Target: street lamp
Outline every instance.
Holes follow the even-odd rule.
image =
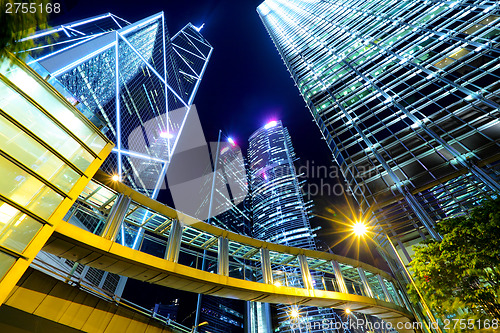
[[[411,275],[399,254],[394,244],[388,235],[383,231],[380,232],[386,237],[400,264],[403,268],[407,277],[418,294],[421,302],[428,316],[431,321],[431,325],[436,322],[436,327],[434,327],[438,332],[442,333],[442,332],[439,326],[436,319],[432,313],[419,289],[413,279]],[[356,222],[353,226],[353,232],[359,237],[364,237],[368,231],[368,227],[362,222]]]
[[[368,227],[362,222],[358,222],[353,225],[353,233],[359,237],[364,236],[368,231]]]
[[[192,333],[196,332],[198,327],[205,325],[206,325],[210,324],[206,321],[205,321],[201,323],[200,323],[197,325],[192,327],[191,333]]]

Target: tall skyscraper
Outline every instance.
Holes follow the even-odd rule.
[[[499,4],[495,1],[369,1],[350,0],[334,1],[266,0],[256,9],[296,84],[363,212],[395,240],[403,259],[411,260],[411,245],[430,237],[440,239],[434,227],[439,220],[465,212],[486,197],[498,195],[500,168],[500,133],[499,112],[500,94]]]
[[[314,234],[311,229],[308,214],[309,207],[305,204],[294,166],[295,155],[288,130],[282,126],[281,121],[271,121],[253,133],[249,139],[248,158],[249,162],[250,180],[252,191],[253,237],[275,243],[315,250]],[[280,305],[278,309],[279,332],[293,332],[294,320],[300,320],[304,326],[308,324],[303,321],[314,322],[320,322],[325,319],[335,319],[335,312],[330,309],[323,309],[312,307],[299,307]],[[283,272],[280,276],[276,276],[274,282],[283,285],[295,285],[300,282],[301,274],[299,269],[291,269],[284,267],[273,267],[274,270]],[[251,311],[258,322],[265,322],[265,306],[255,302]],[[311,332],[324,332],[319,328],[311,330]],[[261,305],[264,309],[256,310]]]
[[[72,103],[85,105],[96,117],[101,118],[106,125],[103,131],[115,144],[114,154],[108,158],[102,169],[108,173],[118,175],[122,181],[137,190],[155,198],[162,183],[159,179],[164,177],[164,170],[169,163],[212,52],[212,47],[200,33],[198,28],[189,23],[171,38],[168,32],[163,11],[132,24],[110,13],[105,14],[62,25],[39,32],[27,38],[33,39],[36,47],[29,51],[37,63],[47,69],[51,78],[55,78],[74,95]]]
[[[212,176],[205,178],[200,190],[201,204],[195,216],[203,215],[208,216],[206,222],[221,228],[247,236],[251,236],[251,212],[246,163],[240,148],[232,138],[228,137],[225,141],[212,142],[210,146],[211,150],[211,160],[204,173]],[[244,321],[245,307],[247,302],[208,295],[198,295],[198,300],[195,326],[205,321],[209,323],[198,328],[197,332],[230,333],[239,333],[244,331]]]
[[[311,249],[315,249],[314,235],[311,230],[308,215],[308,208],[305,204],[293,163],[295,158],[290,136],[287,129],[283,127],[281,121],[271,121],[250,136],[248,154],[252,192],[253,234],[255,238],[280,244]]]
[[[29,37],[37,47],[28,50],[33,58],[27,62],[100,128],[115,145],[114,151],[103,164],[102,169],[109,174],[119,176],[124,183],[149,196],[156,198],[167,168],[211,55],[212,48],[196,27],[189,23],[171,38],[166,27],[164,13],[160,12],[137,22],[131,23],[109,13],[54,27]],[[126,279],[117,275],[66,260],[41,252],[38,259],[64,270],[112,294],[121,296]],[[98,230],[103,226],[84,211],[95,207],[75,206],[67,217],[72,223],[88,230]],[[142,230],[123,229],[119,236],[119,242],[130,247],[138,248],[143,236]]]

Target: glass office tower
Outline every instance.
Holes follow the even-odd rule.
[[[165,171],[176,146],[211,54],[212,48],[196,27],[189,23],[171,38],[168,33],[163,12],[161,12],[134,23],[129,22],[109,13],[54,27],[26,38],[33,39],[35,47],[26,51],[32,56],[27,61],[28,65],[43,72],[43,77],[57,89],[69,92],[65,96],[69,102],[81,110],[116,145],[113,151],[101,167],[107,174],[119,176],[122,182],[155,199],[165,176]],[[69,272],[112,294],[121,295],[126,279],[117,275],[58,258],[42,251],[38,256],[39,260]],[[100,221],[91,217],[84,211],[104,209],[90,206],[76,206],[66,218],[72,223],[89,230],[98,230]],[[123,228],[118,240],[124,245],[137,248],[143,240],[143,231]]]
[[[205,177],[199,191],[200,199],[200,206],[194,216],[208,216],[206,222],[221,228],[247,236],[251,236],[251,213],[248,178],[246,170],[247,165],[240,148],[232,138],[228,137],[226,141],[211,142],[209,146],[211,151],[211,158],[204,172],[209,177]],[[196,329],[199,332],[226,333],[236,333],[243,332],[245,321],[245,308],[249,302],[206,295],[198,295],[198,300],[195,326],[205,321],[209,323]],[[211,263],[216,263],[216,258],[210,258],[210,253],[204,253],[199,256],[205,258],[205,266],[207,270]],[[230,273],[239,268],[233,267]]]
[[[390,0],[296,1],[267,0],[258,7],[257,11],[323,135],[363,211],[393,237],[404,260],[411,259],[411,245],[430,237],[440,239],[434,228],[436,222],[446,217],[462,214],[486,197],[499,195],[500,125],[499,121],[500,87],[500,8],[497,1],[396,1]]]
[[[272,121],[250,135],[248,153],[252,203],[253,225],[252,231],[254,238],[285,245],[316,250],[314,239],[316,235],[312,232],[309,220],[309,208],[304,201],[300,186],[293,163],[295,159],[295,155],[288,130],[282,126],[281,121]],[[334,310],[312,307],[303,307],[279,305],[278,310],[279,332],[295,332],[299,320],[301,328],[309,324],[314,328],[314,322],[321,323],[323,319],[334,320],[336,316]],[[301,278],[300,268],[292,270],[284,267],[273,267],[274,271],[282,272],[282,274],[274,277],[275,282],[284,285],[295,285]],[[254,302],[254,307],[251,311],[251,315],[258,321],[265,322],[265,309],[260,310],[254,309],[264,305]],[[317,330],[313,329],[309,332],[325,332],[317,325]],[[299,317],[295,318],[293,311],[297,311]]]
[[[31,36],[36,46],[29,51],[37,63],[47,69],[51,77],[55,78],[75,96],[73,104],[83,104],[107,125],[102,130],[115,144],[114,154],[108,159],[102,169],[108,173],[118,175],[122,182],[151,197],[156,197],[164,176],[164,171],[170,160],[212,52],[212,47],[193,24],[188,24],[171,38],[168,32],[163,11],[134,23],[130,23],[110,13],[58,26]]]

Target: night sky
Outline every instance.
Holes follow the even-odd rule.
[[[298,165],[323,166],[330,170],[335,167],[332,156],[317,127],[299,92],[259,18],[256,8],[262,1],[207,0],[203,1],[154,1],[150,0],[130,1],[104,0],[63,0],[61,14],[52,17],[51,25],[57,25],[109,12],[129,21],[134,22],[161,11],[164,11],[170,35],[174,34],[190,21],[196,26],[205,25],[201,32],[214,48],[211,58],[194,102],[197,108],[207,141],[216,141],[219,129],[226,135],[231,136],[246,152],[248,136],[271,119],[280,119],[289,130],[296,153],[299,158]],[[347,211],[346,199],[341,195],[317,195],[312,197],[315,203],[314,214],[332,217],[334,211]],[[324,228],[319,232],[322,240],[331,246],[343,234],[338,234],[339,226],[324,219],[314,218],[311,222],[312,226],[320,225]],[[319,177],[309,174],[308,183],[320,186],[326,183],[325,192],[340,181],[334,177]],[[344,242],[334,248],[335,252],[355,257],[358,251],[348,250],[348,243]],[[361,254],[361,258],[368,262],[372,261],[371,255]]]
[[[196,105],[207,141],[216,141],[219,129],[226,135],[233,137],[245,152],[248,137],[257,129],[272,119],[280,119],[289,130],[296,153],[299,158],[298,165],[321,166],[327,167],[329,171],[334,167],[331,154],[296,87],[255,10],[261,1],[208,0],[204,1],[154,1],[150,0],[130,1],[104,0],[53,0],[62,3],[62,12],[50,20],[53,26],[109,12],[133,23],[163,10],[170,35],[174,34],[189,22],[196,26],[205,25],[201,33],[215,47],[195,100]],[[155,286],[129,280],[124,297],[144,306],[148,307],[158,302],[166,303],[166,294]],[[347,211],[346,199],[341,195],[329,195],[312,196],[315,203],[314,213],[330,217],[340,210]],[[321,225],[320,238],[329,245],[333,245],[345,234],[339,233],[340,225],[315,217],[311,222],[312,226]],[[188,325],[194,318],[187,315],[194,310],[195,295],[171,290],[167,293],[170,299],[182,298],[180,313],[187,319],[182,323]],[[322,181],[331,187],[340,182],[337,178],[309,174],[308,182],[320,186]],[[358,254],[354,246],[349,248],[349,242],[343,242],[333,248],[334,252],[356,258]],[[364,261],[375,263],[371,253],[375,252],[373,248],[369,251],[363,248],[359,257]],[[376,263],[381,262],[377,255]]]
[[[137,1],[96,0],[62,0],[62,10],[60,14],[51,18],[51,25],[58,25],[108,12],[112,13],[131,22],[136,21],[164,10],[170,35],[173,35],[189,22],[197,26],[205,23],[202,33],[214,48],[212,55],[194,102],[197,108],[207,141],[216,141],[219,129],[226,135],[234,138],[241,147],[246,150],[248,137],[257,129],[272,119],[280,119],[289,130],[296,153],[298,158],[297,167],[310,165],[307,180],[311,187],[311,198],[315,202],[314,214],[330,217],[337,211],[348,211],[345,198],[340,193],[340,181],[335,177],[331,177],[331,171],[337,166],[332,160],[332,156],[299,92],[257,14],[256,8],[262,1],[205,0],[163,1],[143,0]],[[314,226],[320,225],[324,228],[319,232],[321,239],[332,246],[342,234],[338,234],[339,226],[325,219],[313,218],[310,223]],[[356,251],[349,251],[345,243],[335,247],[335,252],[357,257]],[[311,174],[313,170],[318,171],[317,166],[328,168],[328,177]],[[324,195],[313,195],[323,186]],[[360,256],[370,262],[370,257]]]

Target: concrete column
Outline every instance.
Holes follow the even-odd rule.
[[[122,223],[128,210],[131,200],[131,198],[121,193],[117,198],[106,221],[105,225],[101,233],[101,237],[113,241],[115,241],[119,231]]]
[[[303,284],[304,288],[309,289],[314,289],[314,287],[312,283],[312,278],[305,255],[298,255],[298,257]]]
[[[183,229],[181,224],[177,219],[172,220],[172,225],[170,230],[170,234],[168,240],[167,247],[165,255],[165,259],[177,263],[178,259],[180,250],[182,234]]]
[[[340,267],[340,265],[334,260],[332,260],[332,265],[335,275],[337,284],[339,288],[339,292],[345,293],[349,293],[348,292]]]
[[[263,282],[269,284],[273,284],[273,279],[271,266],[269,250],[266,248],[262,248],[260,249],[261,261],[261,266],[262,270]]]
[[[366,275],[364,271],[361,267],[357,267],[357,270],[362,282],[367,296],[373,298],[374,298],[374,295],[368,282]]]
[[[217,265],[218,269],[218,274],[221,275],[225,276],[229,276],[229,248],[228,239],[224,237],[219,237],[218,240],[218,261]]]

